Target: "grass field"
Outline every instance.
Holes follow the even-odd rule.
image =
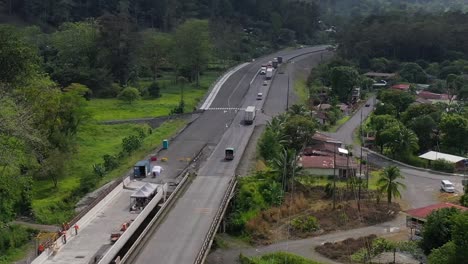
[[[138,118],[156,117],[169,115],[172,109],[178,106],[181,96],[181,85],[174,84],[174,76],[167,74],[157,81],[160,84],[162,97],[155,99],[142,99],[129,104],[117,99],[93,99],[89,101],[88,109],[95,120],[99,121],[131,119]],[[196,88],[194,84],[187,84],[183,86],[184,92],[185,111],[189,112],[193,110],[204,96],[211,84],[215,81],[219,74],[218,72],[208,72],[201,76],[200,83],[200,87]],[[142,87],[148,87],[152,81],[142,81],[138,84]]]
[[[89,124],[82,127],[79,132],[78,137],[78,146],[77,153],[72,157],[65,170],[65,174],[58,180],[58,188],[54,188],[52,180],[35,181],[33,188],[33,209],[39,222],[54,224],[63,222],[73,216],[73,201],[69,198],[73,192],[79,185],[80,176],[93,173],[92,168],[93,164],[102,163],[102,156],[106,154],[115,155],[120,151],[122,138],[135,133],[135,128],[140,127],[146,127],[146,125],[127,124],[113,125],[109,125]],[[102,181],[102,185],[110,180],[121,176],[131,168],[136,161],[144,157],[152,150],[162,143],[162,140],[169,137],[184,126],[187,121],[181,120],[175,120],[166,122],[145,138],[142,148],[123,160],[120,166],[106,175]]]

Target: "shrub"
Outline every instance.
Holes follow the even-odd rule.
[[[438,159],[435,161],[433,161],[432,166],[433,169],[439,171],[445,172],[452,173],[454,172],[455,168],[454,164],[449,162],[449,161],[442,159]]]
[[[0,256],[4,256],[8,249],[18,248],[28,242],[31,238],[37,231],[17,225],[0,225]]]
[[[125,137],[122,141],[122,148],[124,153],[130,154],[141,147],[142,141],[139,137],[134,135],[132,135]]]
[[[465,194],[460,197],[460,204],[463,206],[468,207],[468,194],[465,193]],[[466,186],[465,188],[467,188]]]
[[[172,115],[175,114],[180,114],[184,113],[185,104],[184,100],[181,100],[179,103],[179,105],[171,110],[170,114]]]
[[[106,171],[111,171],[119,166],[118,159],[116,156],[112,155],[109,155],[107,154],[103,156],[104,163],[103,164]]]
[[[105,168],[103,164],[94,164],[93,166],[93,170],[94,174],[101,178],[106,174],[106,172]]]
[[[131,104],[135,101],[141,98],[140,93],[141,92],[137,89],[132,87],[128,87],[123,90],[122,91],[118,96],[119,99],[128,103]]]
[[[85,194],[93,190],[96,186],[100,179],[100,178],[95,176],[95,174],[90,174],[83,174],[80,178],[80,180],[79,193],[84,194]]]
[[[152,98],[159,98],[161,97],[160,88],[157,82],[152,82],[148,87],[147,89],[149,94]]]
[[[301,217],[297,217],[292,220],[291,221],[291,227],[296,231],[308,232],[312,232],[318,230],[319,228],[318,220],[313,216],[299,216]]]

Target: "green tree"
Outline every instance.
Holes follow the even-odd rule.
[[[139,90],[133,87],[127,87],[118,95],[119,99],[131,104],[135,101],[141,98]]]
[[[379,115],[389,115],[394,116],[396,117],[398,113],[396,107],[390,103],[378,103],[374,112],[374,115],[378,116]]]
[[[402,68],[399,72],[400,76],[403,78],[407,81],[413,83],[425,83],[427,82],[427,78],[426,74],[422,68],[416,63],[405,63]]]
[[[314,135],[316,131],[317,125],[311,118],[303,116],[293,116],[288,118],[284,124],[284,128],[283,130],[284,136],[288,141],[288,146],[293,149],[294,149],[298,152],[302,150],[302,148],[306,146],[311,140],[311,135]]]
[[[152,82],[148,88],[148,92],[151,97],[156,98],[160,98],[162,96],[160,90],[159,84],[156,82]]]
[[[443,114],[440,123],[439,127],[442,134],[442,143],[446,148],[456,150],[460,154],[465,153],[468,142],[468,119],[460,115],[456,114]]]
[[[434,144],[433,141],[434,130],[437,128],[437,124],[434,120],[430,115],[423,115],[413,119],[409,122],[408,127],[415,133],[419,140],[418,144],[421,151],[431,150]]]
[[[346,66],[340,66],[331,69],[331,77],[330,75],[332,89],[333,93],[337,96],[341,102],[347,102],[351,99],[350,96],[353,89],[358,83],[359,79],[359,75],[357,71],[354,67]]]
[[[455,259],[456,263],[462,263],[468,259],[468,253],[466,249],[468,248],[468,213],[465,212],[458,215],[455,215],[453,219],[452,234],[452,240],[455,245],[455,252],[456,250]]]
[[[141,33],[142,44],[139,50],[139,59],[142,65],[151,71],[153,80],[154,81],[157,79],[160,68],[166,66],[170,65],[170,56],[174,43],[172,39],[171,35],[163,33],[159,33],[153,30],[146,30]]]
[[[134,19],[125,14],[113,14],[107,13],[97,19],[98,28],[100,33],[98,38],[99,56],[99,63],[105,65],[112,75],[114,80],[120,83],[120,85],[127,85],[130,80],[136,79],[136,59],[137,43],[139,43],[139,37],[136,33],[136,27]]]
[[[452,239],[452,228],[453,222],[452,220],[453,216],[460,214],[459,210],[455,208],[444,208],[433,212],[427,217],[427,221],[424,225],[423,234],[423,238],[421,244],[422,249],[424,250],[426,254],[430,253],[432,249],[438,248],[448,242]]]
[[[428,263],[431,264],[453,264],[460,263],[455,261],[456,248],[454,243],[453,241],[449,241],[442,246],[438,248],[433,249],[428,257]]]
[[[23,37],[18,29],[12,26],[4,25],[0,25],[0,59],[1,63],[0,68],[0,83],[1,83],[13,86],[25,84],[25,82],[29,81],[31,76],[36,74],[39,70],[38,64],[39,62],[39,58],[34,49],[24,41]]]
[[[273,160],[274,158],[278,156],[281,151],[283,147],[280,143],[281,139],[280,138],[282,135],[276,131],[272,130],[272,129],[267,127],[265,131],[262,135],[260,139],[258,144],[259,152],[261,156],[264,160],[269,161]]]
[[[304,105],[296,104],[293,105],[289,107],[291,108],[288,109],[288,113],[293,116],[296,115],[306,116],[310,116],[310,113]]]
[[[204,20],[188,20],[177,28],[174,38],[175,45],[173,50],[174,54],[175,64],[179,71],[184,72],[184,71],[189,72],[189,80],[196,80],[197,88],[199,85],[199,78],[200,74],[206,67],[209,61],[211,54],[211,48],[209,32],[208,21]]]
[[[387,194],[387,201],[389,205],[392,201],[392,197],[401,197],[400,188],[407,188],[404,184],[398,181],[400,179],[404,179],[404,176],[400,172],[399,168],[395,166],[384,167],[384,170],[380,173],[380,177],[377,183],[379,189]]]
[[[277,181],[282,183],[283,191],[287,191],[290,190],[291,184],[294,178],[301,169],[298,165],[297,160],[297,152],[293,149],[283,149],[276,158],[273,159],[272,164],[274,171],[277,175]]]
[[[81,83],[89,87],[94,93],[99,95],[101,91],[110,84],[108,71],[99,64],[98,57],[99,55],[97,46],[99,37],[98,27],[94,20],[84,21],[86,22],[65,23],[60,26],[59,30],[50,35],[50,40],[51,48],[55,54],[48,59],[47,67],[50,67],[51,77],[63,86],[67,86],[73,83]]]
[[[383,90],[378,94],[378,99],[385,104],[390,104],[396,107],[397,113],[397,117],[399,118],[400,117],[400,113],[404,112],[408,108],[410,104],[414,102],[414,97],[410,94],[406,92],[402,91],[394,90]]]
[[[416,152],[419,148],[418,142],[419,140],[415,133],[410,129],[407,128],[403,126],[399,126],[399,131],[397,135],[396,140],[392,145],[392,151],[396,154],[402,157],[408,157],[409,154]]]
[[[408,124],[410,122],[414,119],[427,115],[431,115],[433,118],[438,116],[437,115],[439,111],[439,110],[435,105],[431,104],[413,104],[409,105],[405,112],[402,113],[401,118],[402,116],[402,121],[404,124]]]

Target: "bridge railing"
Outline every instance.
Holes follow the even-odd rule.
[[[199,252],[196,259],[195,258],[194,264],[200,264],[204,263],[206,257],[212,244],[215,233],[216,234],[217,230],[227,208],[228,204],[233,192],[234,192],[237,181],[236,177],[233,177],[230,182],[228,187],[214,218],[207,234],[205,237],[202,247]]]

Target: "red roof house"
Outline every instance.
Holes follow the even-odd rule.
[[[410,87],[410,85],[408,84],[397,84],[392,86],[391,85],[391,89],[394,89],[404,91],[408,91]]]
[[[409,216],[422,220],[424,220],[434,211],[445,208],[456,208],[461,210],[464,211],[468,210],[468,208],[450,203],[437,203],[439,204],[435,204],[420,208],[419,208],[408,210],[406,212]]]
[[[418,97],[428,100],[441,100],[448,101],[450,97],[448,94],[439,94],[426,91],[422,91],[418,93]],[[452,99],[455,99],[455,96],[452,96]]]

